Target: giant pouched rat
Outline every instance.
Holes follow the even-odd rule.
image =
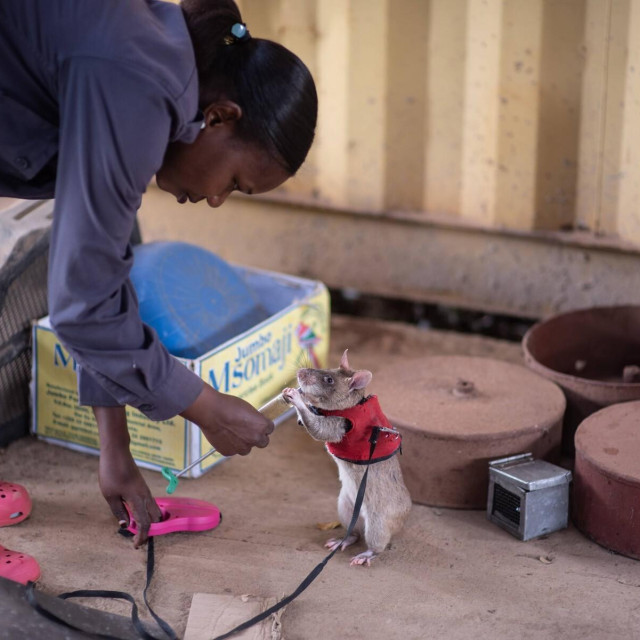
[[[411,500],[403,478],[397,455],[401,441],[400,434],[394,429],[380,410],[376,396],[365,396],[365,389],[372,379],[372,372],[365,370],[351,370],[346,350],[343,354],[339,368],[327,370],[304,368],[296,373],[300,389],[283,389],[283,398],[297,409],[299,422],[315,440],[324,441],[338,467],[341,489],[338,500],[338,511],[340,522],[347,529],[352,517],[355,498],[369,459],[370,451],[369,439],[374,426],[383,428],[378,434],[378,441],[371,461],[364,499],[358,520],[351,535],[343,541],[339,538],[330,538],[325,546],[333,550],[339,546],[343,549],[354,543],[363,535],[368,549],[352,558],[351,565],[370,565],[371,560],[388,547],[392,536],[401,530],[411,508]]]

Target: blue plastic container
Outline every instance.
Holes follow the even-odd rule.
[[[270,315],[262,305],[257,295],[242,277],[241,272],[208,250],[182,242],[157,242],[135,246],[134,251],[134,266],[131,272],[131,278],[139,300],[141,319],[156,331],[160,339],[172,355],[185,358],[196,358],[263,321]]]

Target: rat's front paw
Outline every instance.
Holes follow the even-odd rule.
[[[290,404],[294,406],[299,406],[299,404],[303,403],[298,389],[290,388],[285,388],[282,393],[283,398]]]

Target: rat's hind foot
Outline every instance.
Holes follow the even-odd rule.
[[[375,558],[378,554],[370,550],[368,550],[353,557],[350,564],[352,566],[363,565],[370,566],[371,560]]]
[[[327,541],[324,546],[332,551],[339,547],[343,550],[358,541],[360,535],[356,534],[351,534],[343,540],[342,538],[332,538]]]

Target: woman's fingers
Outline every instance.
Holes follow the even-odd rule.
[[[125,528],[129,526],[129,516],[121,497],[111,496],[113,497],[107,497],[106,500],[114,516],[118,521],[121,528]]]
[[[133,542],[135,547],[138,548],[147,542],[151,523],[162,521],[162,512],[155,500],[151,497],[133,496],[127,503],[136,526],[137,532],[134,537]],[[107,502],[114,516],[118,521],[120,528],[128,528],[130,524],[130,516],[125,506],[123,497],[108,497]]]
[[[144,498],[136,497],[133,502],[134,504],[130,505],[136,525],[137,531],[133,540],[134,547],[138,548],[147,542],[149,530],[152,523],[161,521],[162,517],[162,513],[156,502],[153,498],[149,497]]]

